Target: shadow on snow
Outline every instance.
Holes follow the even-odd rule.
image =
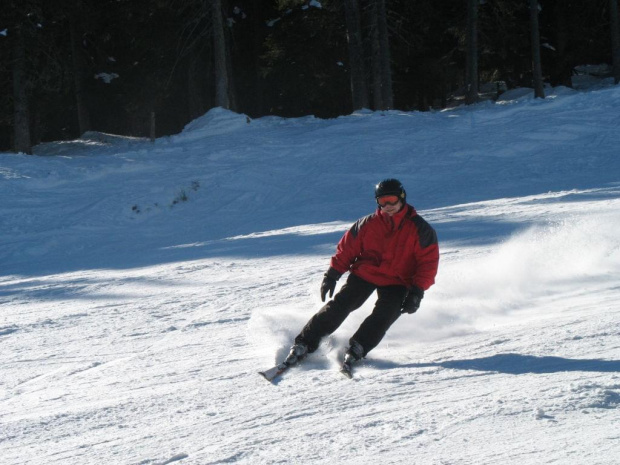
[[[374,361],[368,360],[369,364],[374,364],[380,369],[407,368],[421,368],[438,367],[457,370],[483,371],[518,375],[523,374],[542,374],[566,372],[620,372],[620,361],[616,360],[586,359],[573,359],[551,356],[537,356],[507,353],[480,358],[426,363],[402,364],[378,360]]]

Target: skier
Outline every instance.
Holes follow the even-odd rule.
[[[350,376],[352,363],[363,358],[381,341],[389,327],[404,313],[412,314],[418,310],[425,291],[433,284],[438,269],[439,253],[436,231],[406,202],[406,191],[397,179],[386,179],[375,186],[377,209],[374,213],[360,219],[347,231],[341,239],[322,282],[320,292],[323,303],[327,294],[332,297],[338,280],[346,271],[350,272],[346,282],[333,299],[328,301],[307,323],[297,337],[284,364],[292,366],[317,349],[322,338],[334,332],[344,321],[351,312],[361,307],[376,289],[378,297],[373,310],[349,341],[349,347],[344,357],[343,372]]]

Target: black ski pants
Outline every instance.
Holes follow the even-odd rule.
[[[364,321],[350,340],[358,342],[364,348],[364,356],[379,344],[389,328],[400,316],[402,303],[407,293],[407,287],[398,285],[384,286],[377,286],[354,275],[350,274],[346,282],[337,294],[310,319],[295,339],[295,343],[303,343],[307,345],[310,352],[314,352],[318,347],[322,338],[334,332],[345,320],[351,312],[361,307],[376,289],[378,297],[372,312]]]

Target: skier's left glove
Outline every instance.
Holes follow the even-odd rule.
[[[409,290],[402,303],[401,313],[405,313],[412,314],[416,312],[419,308],[421,301],[424,296],[424,290],[416,286],[412,286]]]

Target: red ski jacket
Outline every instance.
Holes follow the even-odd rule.
[[[331,260],[330,266],[342,274],[348,271],[357,276],[378,286],[401,285],[408,287],[416,286],[426,291],[434,283],[438,268],[439,252],[436,232],[415,210],[412,206],[407,204],[403,209],[391,217],[378,208],[376,212],[358,220],[344,235],[338,244],[336,253]]]

